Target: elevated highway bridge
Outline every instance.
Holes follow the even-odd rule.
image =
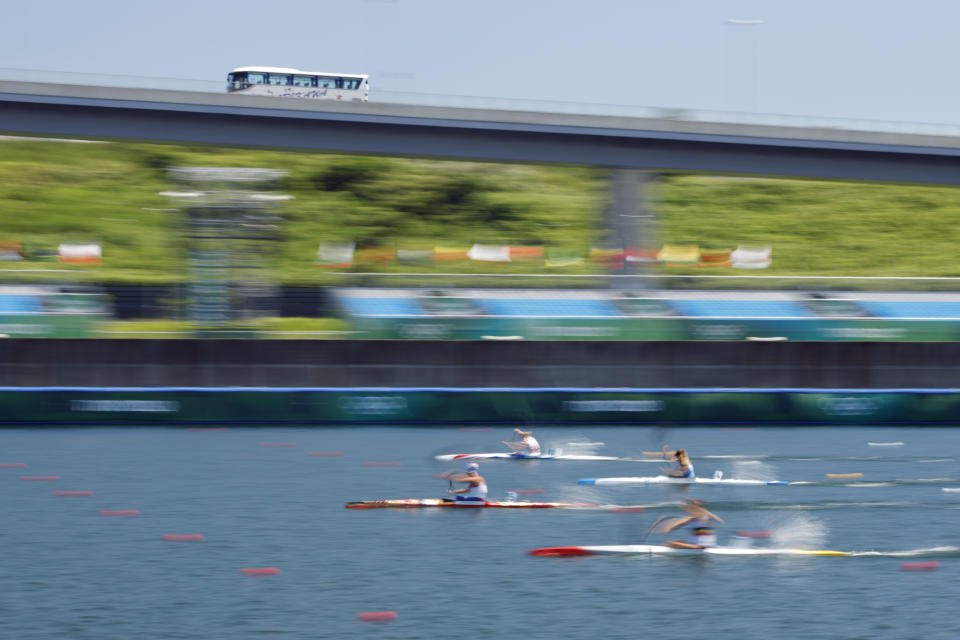
[[[277,148],[351,154],[391,155],[527,163],[557,163],[600,166],[612,169],[612,193],[608,224],[624,246],[643,246],[656,206],[644,187],[662,173],[691,173],[947,185],[960,185],[960,136],[913,134],[833,128],[777,126],[602,115],[582,115],[528,111],[308,100],[183,91],[12,81],[0,81],[0,133],[11,134]]]

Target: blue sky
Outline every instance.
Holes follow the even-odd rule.
[[[542,100],[934,123],[960,123],[960,92],[956,70],[960,45],[960,3],[953,0],[845,0],[796,2],[751,0],[484,0],[276,0],[272,2],[209,0],[168,0],[150,3],[127,0],[31,0],[6,7],[4,36],[0,41],[0,68],[221,80],[232,67],[248,65],[288,66],[314,70],[371,74],[371,99],[384,90]],[[730,19],[760,21],[752,24],[730,23]]]

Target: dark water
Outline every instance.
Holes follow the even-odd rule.
[[[958,638],[960,633],[956,604],[960,591],[960,493],[943,492],[942,487],[960,487],[960,429],[769,428],[759,429],[541,428],[536,432],[544,446],[565,446],[571,441],[602,441],[604,455],[635,455],[667,445],[689,449],[699,474],[822,481],[827,473],[864,473],[863,480],[789,487],[588,487],[575,484],[579,477],[656,475],[656,464],[623,462],[491,462],[480,465],[495,498],[509,489],[544,489],[532,499],[647,505],[645,512],[461,509],[353,511],[342,508],[346,501],[385,498],[440,497],[448,485],[433,475],[461,465],[434,461],[433,453],[501,450],[507,429],[399,428],[233,428],[222,431],[193,431],[183,428],[7,429],[0,431],[0,463],[24,462],[27,468],[0,468],[0,638],[32,639],[235,638],[712,638]],[[644,557],[534,558],[524,552],[539,546],[639,543],[656,517],[679,512],[673,505],[687,495],[702,498],[727,522],[719,531],[722,544],[740,530],[771,530],[778,546],[917,552],[917,557]],[[358,611],[397,611],[397,620],[380,624],[357,621]],[[902,562],[939,561],[937,572],[903,572]],[[165,533],[203,533],[203,542],[164,542]],[[241,568],[279,567],[281,575],[246,577]],[[138,509],[138,517],[104,517],[101,509]],[[94,491],[92,497],[53,497],[53,490]],[[21,481],[25,475],[60,475],[57,482]],[[342,457],[308,456],[307,451],[343,451]],[[899,447],[868,446],[870,442],[903,441]],[[364,466],[364,462],[401,462],[400,466]],[[264,447],[259,443],[296,443],[296,447]]]

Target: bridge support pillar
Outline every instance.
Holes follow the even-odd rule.
[[[644,258],[659,245],[656,241],[656,214],[657,190],[659,175],[652,172],[630,169],[613,169],[610,180],[612,194],[607,211],[607,227],[611,242],[618,248],[622,248],[626,253],[622,269],[614,269],[614,275],[638,275],[646,272]],[[638,290],[654,287],[653,283],[647,278],[611,278],[612,289]]]

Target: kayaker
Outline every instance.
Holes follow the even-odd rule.
[[[722,519],[706,509],[706,502],[696,499],[688,499],[685,503],[683,508],[687,515],[685,516],[666,520],[657,527],[657,532],[666,533],[682,528],[687,528],[690,535],[690,541],[674,540],[667,542],[666,547],[697,549],[717,546],[717,539],[716,532],[712,525],[712,521],[723,523]]]
[[[487,492],[487,486],[483,477],[479,475],[478,471],[479,467],[477,463],[469,463],[465,468],[466,473],[449,476],[449,480],[453,482],[465,483],[467,486],[457,489],[450,489],[448,493],[455,494],[453,499],[458,506],[481,506],[486,502]]]
[[[679,478],[695,478],[694,468],[690,459],[685,449],[678,449],[673,456],[678,466],[672,469],[659,468],[668,476]]]
[[[516,454],[527,456],[537,456],[541,455],[541,449],[539,444],[530,431],[524,431],[518,428],[514,428],[514,432],[520,437],[520,441],[516,442],[501,441],[507,446]]]

